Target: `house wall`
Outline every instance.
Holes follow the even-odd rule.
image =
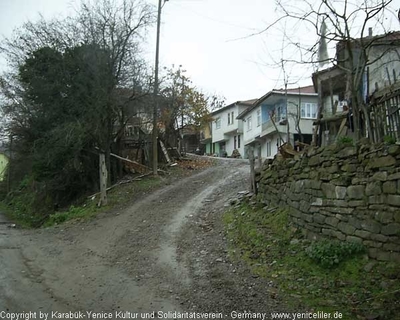
[[[380,89],[388,86],[394,82],[394,75],[395,73],[396,79],[400,79],[400,48],[396,48],[382,45],[383,46],[376,46],[372,47],[369,53],[369,60],[374,61],[372,60],[379,59],[373,63],[369,67],[369,82],[370,94],[372,94],[375,89],[375,83],[377,83]],[[382,55],[383,51],[385,53]]]
[[[0,153],[0,181],[3,181],[5,177],[6,169],[7,166],[9,161],[7,156],[3,155],[5,154]]]
[[[235,104],[230,107],[219,112],[218,111],[213,114],[214,121],[212,123],[212,142],[214,143],[225,142],[225,150],[228,156],[232,155],[232,153],[235,148],[235,136],[236,138],[236,147],[242,156],[242,158],[244,154],[243,131],[243,124],[241,120],[237,120],[236,118],[240,113],[246,109],[246,106],[238,104]],[[220,118],[221,124],[219,129],[216,128],[216,119]],[[228,114],[230,114],[230,124],[228,124]],[[238,147],[239,136],[240,134],[240,147]],[[233,113],[233,119],[232,116],[232,111]]]
[[[254,141],[254,138],[261,135],[262,123],[262,114],[261,117],[260,125],[257,124],[257,111],[261,112],[261,107],[259,106],[246,115],[243,122],[243,133],[244,143],[245,145],[250,143]],[[249,122],[249,117],[251,117],[251,128],[250,130],[248,126]]]

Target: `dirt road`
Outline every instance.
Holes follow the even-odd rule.
[[[275,301],[270,298],[273,284],[252,276],[241,263],[228,261],[226,241],[220,216],[228,199],[236,195],[238,191],[247,189],[249,167],[244,160],[221,160],[219,164],[203,171],[166,186],[146,196],[127,209],[98,216],[92,221],[38,230],[24,230],[9,228],[4,220],[0,220],[0,311],[17,312],[41,312],[57,319],[57,314],[50,312],[83,312],[92,311],[105,318],[145,318],[147,312],[149,317],[158,316],[157,312],[221,312],[225,319],[230,319],[232,311],[270,312],[276,308]],[[161,313],[163,318],[173,319],[176,314]],[[85,319],[93,318],[93,314],[83,313]]]

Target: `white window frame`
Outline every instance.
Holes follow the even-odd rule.
[[[234,124],[234,111],[230,112],[228,114],[228,125],[230,125]]]
[[[317,115],[317,103],[310,103],[306,102],[301,104],[300,117],[300,118],[305,119],[316,119]]]
[[[272,155],[272,151],[271,153],[272,147],[271,149],[272,142],[270,141],[269,140],[266,144],[266,149],[267,157],[269,157]]]
[[[215,125],[216,129],[220,129],[221,127],[221,118],[217,118],[215,121]]]
[[[246,119],[247,125],[247,131],[251,131],[252,129],[252,116],[250,116]]]

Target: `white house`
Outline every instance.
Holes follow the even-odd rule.
[[[212,113],[213,120],[212,125],[212,136],[211,153],[221,156],[231,156],[235,148],[243,158],[244,154],[243,133],[243,123],[237,119],[237,116],[252,105],[252,104],[258,100],[254,99],[252,100],[242,101],[238,101],[213,112]]]
[[[252,106],[242,112],[237,118],[244,122],[243,141],[246,149],[251,146],[257,148],[261,148],[261,158],[272,158],[278,153],[278,149],[284,142],[290,142],[293,146],[295,141],[301,141],[305,143],[311,143],[313,130],[313,122],[317,116],[317,109],[318,95],[316,94],[313,86],[307,86],[294,89],[282,90],[273,90],[269,92],[256,101]]]

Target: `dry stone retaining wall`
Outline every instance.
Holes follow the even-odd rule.
[[[271,163],[265,162],[258,181],[259,188],[258,201],[289,207],[292,221],[308,235],[313,237],[318,236],[334,238],[345,241],[351,241],[363,243],[367,247],[370,257],[380,260],[391,260],[400,261],[400,145],[389,145],[373,146],[365,144],[355,146],[347,144],[340,144],[316,149],[310,149],[300,156],[290,159],[277,158]]]

